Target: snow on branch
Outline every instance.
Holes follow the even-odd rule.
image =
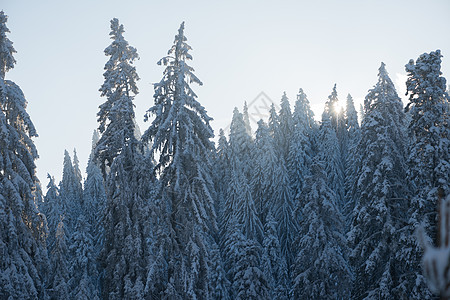
[[[423,269],[424,275],[427,279],[428,286],[434,293],[438,294],[442,297],[450,297],[450,228],[450,194],[445,199],[441,197],[439,213],[438,243],[438,247],[434,247],[430,242],[430,238],[427,236],[423,227],[419,227],[417,231],[418,241],[424,249],[423,264]]]

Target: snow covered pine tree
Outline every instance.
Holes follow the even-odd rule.
[[[102,96],[106,96],[107,100],[100,107],[97,119],[100,123],[99,130],[102,135],[96,146],[95,157],[100,164],[106,184],[107,201],[105,209],[104,224],[104,246],[100,255],[101,266],[104,272],[102,283],[102,291],[104,299],[142,299],[144,295],[144,282],[146,274],[146,245],[145,240],[148,230],[145,226],[146,222],[146,196],[141,193],[146,190],[140,185],[143,176],[152,170],[141,170],[143,158],[140,149],[140,142],[135,138],[134,106],[132,102],[138,91],[136,82],[139,78],[133,63],[138,57],[136,49],[130,46],[123,36],[124,30],[118,19],[114,18],[111,22],[111,30],[110,35],[113,43],[105,49],[105,54],[110,57],[105,66],[104,77],[105,81],[100,90]]]
[[[210,273],[213,265],[211,249],[212,232],[217,230],[213,196],[214,192],[212,165],[214,146],[212,141],[213,131],[210,125],[211,120],[204,107],[196,100],[197,96],[190,86],[190,82],[202,85],[200,80],[193,74],[193,68],[186,63],[193,58],[189,53],[190,47],[184,34],[184,23],[182,23],[175,38],[174,44],[168,52],[168,56],[161,59],[158,63],[166,66],[161,81],[155,84],[154,105],[146,113],[146,120],[152,116],[156,117],[143,136],[143,141],[151,141],[153,145],[151,151],[156,157],[156,169],[160,176],[161,188],[159,194],[166,217],[164,232],[168,232],[170,236],[167,244],[171,249],[165,249],[167,265],[167,282],[158,287],[159,298],[182,299],[207,299],[211,297],[213,288],[210,283]]]
[[[449,184],[450,180],[450,141],[449,112],[449,97],[446,91],[446,79],[441,76],[441,60],[442,56],[440,50],[422,54],[416,61],[412,60],[405,66],[408,74],[407,85],[407,94],[409,94],[409,102],[406,108],[410,116],[410,121],[408,127],[408,132],[410,139],[408,163],[408,182],[411,186],[409,209],[409,235],[405,240],[405,244],[411,247],[413,251],[406,251],[402,254],[410,267],[410,272],[405,280],[408,284],[406,289],[411,291],[410,299],[423,299],[431,297],[431,295],[421,271],[420,266],[422,251],[417,243],[413,234],[417,227],[424,221],[424,229],[427,236],[436,237],[437,222],[436,213],[438,194],[440,188],[446,196],[450,194]]]
[[[16,52],[6,34],[10,32],[6,25],[7,17],[2,10],[0,16],[0,254],[0,299],[45,299],[47,295],[45,291],[43,274],[48,262],[45,244],[46,226],[45,217],[38,211],[37,204],[42,198],[39,181],[36,175],[36,167],[34,162],[38,157],[37,150],[31,138],[38,136],[36,130],[26,110],[27,102],[23,93],[19,86],[13,82],[5,79],[6,72],[13,68],[16,62],[12,54]]]
[[[358,299],[362,298],[369,299],[376,297],[380,299],[402,299],[409,298],[401,285],[401,271],[404,264],[399,261],[397,255],[401,248],[400,239],[400,234],[405,231],[405,213],[407,209],[405,198],[406,189],[405,150],[404,124],[405,118],[401,100],[398,96],[393,83],[389,77],[383,62],[379,69],[378,82],[369,92],[365,99],[365,116],[361,128],[361,138],[358,146],[359,152],[356,174],[356,184],[353,196],[356,201],[349,238],[353,247],[351,256],[356,278],[352,296]]]

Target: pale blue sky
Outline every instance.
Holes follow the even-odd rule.
[[[136,47],[141,58],[136,64],[141,79],[139,83],[140,93],[136,99],[136,116],[142,131],[149,126],[143,122],[143,114],[153,103],[153,90],[151,84],[160,80],[163,69],[155,63],[166,54],[182,21],[186,22],[185,32],[191,47],[194,60],[190,62],[205,85],[194,88],[201,102],[215,120],[212,127],[216,130],[229,124],[234,106],[242,107],[244,101],[250,102],[262,91],[278,103],[284,90],[293,105],[297,91],[301,86],[307,94],[317,118],[335,82],[341,100],[350,92],[357,101],[361,101],[376,82],[377,71],[381,61],[385,62],[389,73],[400,89],[404,89],[404,66],[411,57],[415,59],[422,53],[441,49],[443,56],[442,72],[450,78],[450,0],[411,1],[360,0],[355,1],[164,1],[40,1],[2,0],[1,7],[9,17],[8,26],[11,31],[9,38],[15,43],[17,66],[6,76],[21,86],[29,103],[28,110],[40,136],[35,140],[40,156],[37,162],[38,173],[44,188],[47,183],[46,172],[51,173],[60,181],[64,149],[77,149],[83,172],[91,149],[90,142],[93,129],[97,127],[96,118],[98,107],[104,100],[99,95],[98,90],[103,81],[103,68],[106,61],[103,51],[109,44],[109,21],[116,16],[125,27],[125,37],[132,46]]]

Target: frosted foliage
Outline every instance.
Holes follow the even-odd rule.
[[[251,172],[251,168],[250,163],[252,155],[253,146],[252,137],[247,133],[244,117],[237,108],[234,108],[233,113],[232,121],[230,127],[229,143],[231,152],[231,156],[232,155],[238,158],[242,165],[242,168],[246,179],[250,181]]]
[[[300,88],[295,105],[293,116],[293,131],[287,161],[287,165],[292,187],[293,196],[297,203],[302,189],[305,177],[309,175],[309,168],[311,160],[314,155],[313,150],[313,143],[316,126],[314,119],[314,115],[310,107],[306,94]]]
[[[369,92],[365,99],[365,115],[361,128],[361,138],[358,145],[359,153],[356,163],[355,185],[353,196],[356,200],[349,237],[353,248],[351,258],[356,277],[353,293],[355,297],[364,297],[369,299],[375,295],[382,295],[383,299],[396,298],[409,298],[408,291],[402,290],[401,284],[404,277],[400,275],[405,271],[401,256],[403,250],[398,242],[401,238],[401,234],[405,231],[407,204],[405,200],[406,192],[405,138],[403,134],[405,117],[403,111],[401,100],[398,96],[383,63],[379,69],[378,82]]]
[[[287,158],[289,150],[292,135],[293,127],[293,120],[289,100],[285,92],[281,99],[280,107],[281,107],[280,111],[279,111],[277,131],[275,135],[275,148],[277,152],[284,160]]]
[[[147,206],[144,200],[146,196],[144,187],[140,183],[140,179],[148,179],[142,169],[142,158],[127,145],[114,160],[106,180],[107,194],[107,199],[104,216],[105,229],[104,234],[104,245],[100,255],[100,263],[104,273],[103,289],[104,297],[111,299],[139,299],[144,287],[143,281],[145,276],[145,258],[147,254],[145,236],[149,230],[145,221],[147,217]],[[130,291],[130,285],[137,289],[133,292]]]
[[[437,227],[436,209],[439,190],[449,195],[450,157],[449,127],[448,118],[449,99],[446,90],[446,79],[440,75],[442,53],[438,50],[433,52],[422,54],[416,61],[412,60],[405,66],[408,77],[406,84],[409,97],[409,102],[406,107],[408,112],[409,118],[408,132],[410,140],[408,162],[408,181],[411,185],[411,190],[408,214],[409,218],[409,236],[403,240],[412,249],[404,255],[409,264],[409,281],[415,278],[421,279],[410,284],[407,288],[414,291],[417,299],[430,297],[430,291],[426,288],[420,267],[420,260],[423,252],[418,246],[412,234],[421,223],[427,236],[434,237]]]
[[[211,259],[212,263],[211,270],[212,296],[212,299],[221,299],[226,300],[230,299],[229,291],[230,289],[230,281],[227,279],[223,261],[221,255],[220,251],[217,245],[214,243],[212,244]]]
[[[343,168],[338,141],[335,130],[333,129],[330,116],[326,108],[322,115],[322,123],[317,137],[319,148],[318,157],[319,155],[321,161],[325,162],[325,170],[327,174],[328,182],[329,187],[334,191],[337,205],[341,209],[344,205],[343,199],[344,189],[344,177]]]
[[[296,218],[294,216],[294,205],[288,175],[283,160],[278,164],[277,172],[279,176],[275,182],[274,204],[274,213],[277,224],[277,231],[281,246],[281,252],[286,261],[288,269],[289,269],[294,258],[295,247],[294,241],[294,237],[298,230],[298,226]]]
[[[300,237],[298,243],[299,252],[297,255],[293,269],[293,285],[292,294],[295,299],[348,299],[352,278],[347,259],[348,248],[346,239],[344,235],[343,218],[336,204],[334,192],[327,186],[323,163],[316,159],[311,167],[312,175],[308,177],[303,193],[306,203],[302,210],[302,214],[304,217],[300,231]]]
[[[77,217],[82,213],[83,199],[82,200],[83,192],[81,179],[81,171],[79,170],[78,159],[75,154],[73,164],[70,156],[66,150],[65,151],[64,156],[62,181],[59,183],[60,187],[61,207],[62,209],[60,213],[64,216],[68,236],[70,236],[75,226]]]
[[[67,260],[68,255],[67,240],[65,233],[63,219],[58,224],[55,236],[55,246],[51,253],[51,262],[52,268],[50,282],[51,288],[50,286],[51,295],[53,299],[69,299],[69,288],[68,284],[69,276],[69,263]]]
[[[250,187],[245,176],[239,160],[237,157],[233,157],[231,164],[231,181],[229,184],[229,188],[227,201],[230,205],[231,209],[228,213],[228,221],[235,218],[235,221],[242,225],[242,232],[247,239],[251,239],[260,242],[263,236],[263,227],[257,213],[253,196],[251,192]],[[227,226],[232,226],[232,222],[231,224],[227,222]]]
[[[1,79],[3,80],[5,76],[6,72],[13,68],[16,62],[13,56],[16,52],[12,44],[13,44],[6,35],[10,32],[6,24],[8,18],[2,10],[0,13],[0,71]]]
[[[219,139],[218,144],[216,149],[215,164],[214,162],[215,170],[215,189],[217,194],[216,203],[216,209],[217,219],[219,224],[223,224],[225,218],[225,214],[229,211],[227,207],[225,202],[227,195],[227,183],[230,179],[230,148],[227,141],[223,131],[221,128],[219,135]],[[219,229],[221,234],[223,234],[226,227],[224,226],[218,226],[222,229]]]
[[[83,196],[84,214],[88,224],[90,224],[92,229],[93,238],[97,247],[95,247],[97,253],[102,241],[103,225],[101,221],[106,202],[106,194],[103,177],[99,167],[94,160],[95,148],[99,139],[99,135],[97,130],[95,130],[92,139],[92,149],[86,170],[86,179],[84,182]]]
[[[348,225],[356,200],[353,191],[355,189],[357,164],[359,160],[358,155],[358,145],[361,135],[360,126],[359,126],[357,113],[354,104],[352,96],[348,94],[346,103],[345,122],[346,123],[347,139],[346,149],[341,149],[341,152],[344,153],[343,159],[345,164],[344,168],[345,180],[345,193],[344,214],[347,220],[347,225]]]
[[[47,192],[44,198],[44,201],[41,206],[41,211],[45,214],[47,221],[48,231],[47,242],[47,246],[49,250],[53,249],[57,227],[62,217],[64,217],[67,210],[65,204],[61,200],[61,198],[59,190],[55,183],[54,177],[52,177],[48,174],[47,176],[49,180],[47,187]]]
[[[72,236],[70,247],[69,249],[73,258],[71,262],[70,271],[71,277],[69,282],[73,299],[99,299],[99,293],[97,287],[98,281],[97,283],[98,278],[96,260],[95,256],[93,238],[90,233],[91,229],[84,216],[80,216],[77,221],[76,227],[73,235]]]
[[[274,205],[275,188],[278,177],[278,172],[279,157],[275,152],[273,139],[270,134],[266,124],[261,119],[258,123],[258,128],[256,132],[255,144],[253,153],[252,176],[251,180],[252,194],[255,200],[255,205],[259,218],[264,222],[267,214]]]
[[[11,42],[7,37],[8,29],[6,25],[7,17],[1,10],[0,18],[0,169],[0,299],[37,299],[45,296],[43,284],[44,277],[41,271],[47,263],[47,255],[45,247],[46,224],[45,217],[38,211],[37,204],[42,201],[40,186],[36,173],[35,161],[38,157],[37,151],[32,138],[38,136],[27,110],[27,101],[20,87],[12,81],[5,79],[7,71],[13,68],[15,63],[13,55],[15,51]]]
[[[239,228],[234,227],[226,245],[226,251],[229,265],[230,265],[229,275],[231,278],[232,283],[233,299],[270,299],[269,294],[267,280],[263,272],[259,267],[261,264],[261,249],[257,242],[245,238],[240,231]]]
[[[212,119],[208,115],[206,109],[197,101],[197,97],[190,84],[202,85],[201,81],[194,75],[194,70],[187,62],[193,59],[189,52],[191,48],[184,33],[184,23],[182,23],[175,38],[173,46],[168,50],[168,56],[162,58],[157,64],[165,66],[162,79],[154,85],[154,104],[145,114],[145,121],[153,118],[152,123],[143,135],[143,141],[152,143],[151,153],[156,161],[155,169],[158,175],[161,186],[159,193],[162,198],[161,209],[167,213],[168,222],[164,224],[164,231],[170,232],[169,242],[162,247],[174,247],[168,252],[167,263],[167,282],[163,283],[166,287],[165,297],[177,296],[182,298],[197,299],[209,298],[211,294],[209,273],[211,264],[209,243],[212,230],[217,230],[214,202],[214,188],[212,160],[214,147],[212,139],[214,135],[210,123]]]
[[[438,187],[442,188],[446,194],[449,194],[450,170],[450,153],[448,110],[448,95],[445,90],[446,86],[446,79],[441,76],[440,65],[442,56],[439,50],[434,52],[422,54],[415,63],[412,59],[406,66],[406,71],[408,72],[407,89],[409,100],[407,107],[411,116],[409,131],[411,142],[410,151],[408,160],[410,168],[408,177],[418,191],[412,202],[414,211],[412,216],[417,223],[421,221],[420,219],[434,209]],[[431,223],[433,218],[428,218]]]
[[[281,248],[277,232],[277,224],[271,213],[269,213],[265,226],[263,245],[262,267],[270,289],[272,299],[289,299],[289,293],[290,291],[288,270],[285,259],[281,253]]]
[[[252,136],[252,130],[251,128],[249,116],[247,102],[244,102],[243,115],[243,117],[247,134],[250,136]]]
[[[128,144],[132,147],[136,147],[137,141],[135,137],[134,106],[132,102],[138,91],[136,83],[139,79],[135,66],[133,66],[134,61],[139,58],[137,51],[134,47],[130,46],[123,36],[124,28],[117,18],[111,19],[111,27],[110,38],[114,41],[104,51],[106,56],[110,57],[105,66],[105,71],[103,75],[105,80],[100,89],[101,95],[106,97],[106,101],[100,105],[98,115],[99,129],[101,137],[97,144],[96,151],[96,158],[100,163],[103,174],[106,174],[107,167],[110,167],[114,159],[120,152],[123,146]]]
[[[103,213],[104,235],[98,238],[103,244],[99,259],[102,275],[102,297],[110,299],[139,299],[143,297],[147,255],[146,236],[149,230],[147,221],[148,217],[147,192],[151,181],[148,168],[140,149],[140,142],[135,138],[134,106],[132,102],[138,91],[136,84],[138,77],[133,63],[138,57],[136,49],[128,45],[127,41],[123,37],[124,29],[117,19],[112,19],[111,24],[111,45],[104,50],[109,59],[105,66],[104,83],[100,89],[101,95],[106,97],[106,101],[101,105],[98,115],[100,124],[99,130],[102,135],[95,148],[95,157],[100,166],[105,181],[106,199]],[[101,189],[99,179],[92,178],[89,194],[93,201],[101,200]],[[93,196],[99,196],[100,199],[92,199]],[[95,172],[95,167],[91,166]]]

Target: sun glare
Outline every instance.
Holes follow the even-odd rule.
[[[339,101],[335,103],[334,102],[333,108],[336,113],[338,113],[342,110],[345,110],[345,103],[343,101]]]

